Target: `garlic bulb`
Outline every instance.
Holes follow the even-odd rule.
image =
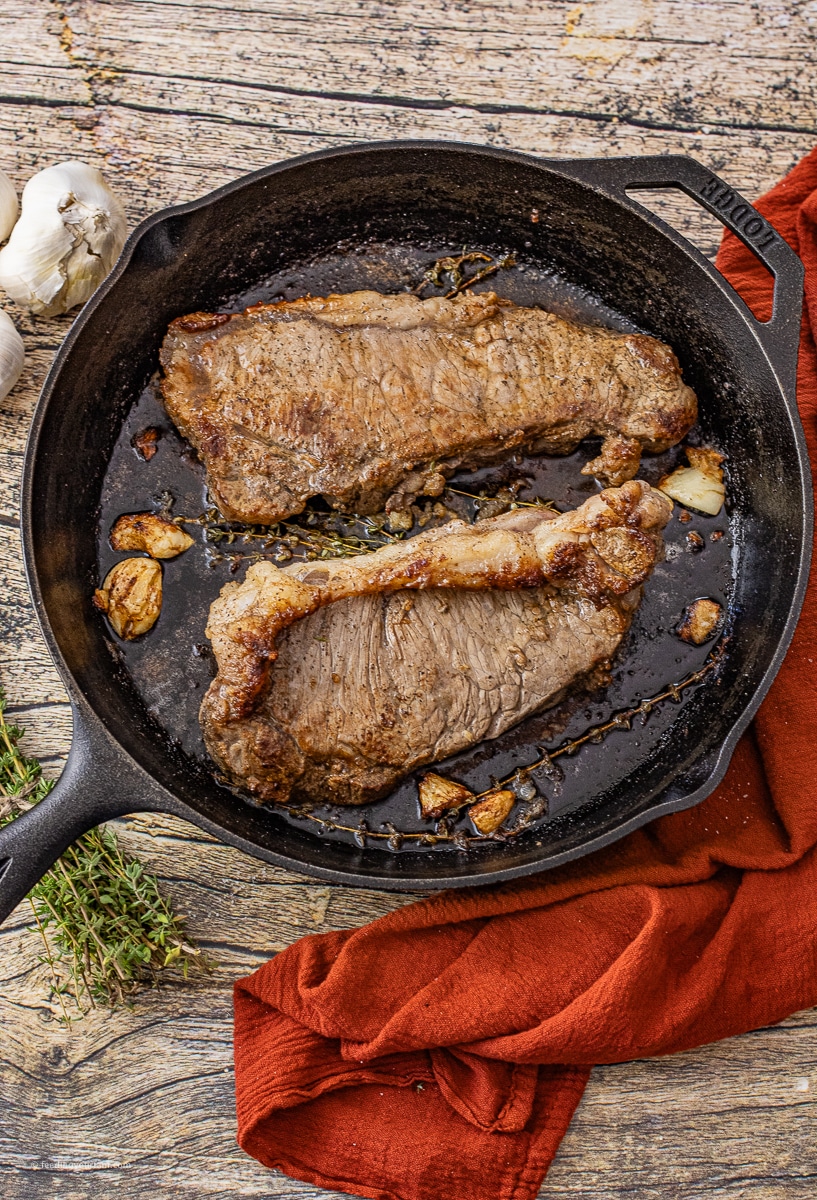
[[[19,206],[15,188],[8,176],[0,169],[0,243],[5,242],[8,238],[17,220],[19,212]]]
[[[24,343],[13,322],[4,311],[0,309],[0,400],[4,399],[13,388],[20,376],[24,362]]]
[[[13,229],[8,243],[0,252],[0,286],[20,305],[47,316],[65,312],[76,305],[85,302],[110,271],[122,248],[127,234],[126,218],[120,201],[110,190],[98,170],[80,162],[66,162],[43,170],[29,180],[22,194],[22,214]]]

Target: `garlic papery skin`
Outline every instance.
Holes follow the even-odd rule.
[[[79,162],[66,162],[43,170],[29,180],[22,193],[22,211],[7,244],[0,252],[0,286],[19,304],[38,314],[53,316],[85,302],[110,271],[120,253],[127,235],[127,224],[122,204],[109,188],[99,170]]]
[[[4,399],[16,384],[22,371],[25,356],[23,340],[10,317],[0,308],[0,400]]]
[[[0,169],[0,243],[5,242],[9,237],[19,215],[19,205],[16,190],[8,176]]]

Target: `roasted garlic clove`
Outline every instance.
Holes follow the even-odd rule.
[[[426,773],[419,782],[419,798],[421,814],[424,819],[438,819],[447,811],[460,807],[472,800],[474,793],[464,786],[433,773]]]
[[[131,440],[131,444],[139,457],[144,461],[149,461],[156,455],[160,433],[159,429],[152,427],[148,427],[135,434]]]
[[[678,468],[659,482],[658,489],[680,504],[712,516],[717,515],[723,504],[725,497],[722,468],[723,456],[711,449],[706,448],[686,447],[686,456],[691,466]]]
[[[126,514],[118,518],[110,534],[110,543],[113,549],[120,551],[136,550],[145,552],[157,559],[168,559],[176,556],[193,546],[193,538],[177,524],[155,514],[149,513]]]
[[[97,608],[104,612],[117,635],[125,640],[132,640],[150,630],[159,616],[162,602],[162,567],[153,558],[128,558],[116,564],[108,574],[101,589],[95,591],[93,601]]]
[[[468,814],[477,832],[484,835],[488,835],[496,831],[506,819],[510,813],[516,800],[515,792],[508,790],[496,790],[489,793],[482,799],[470,807]]]
[[[49,316],[65,312],[77,304],[84,303],[109,272],[120,253],[127,235],[127,222],[122,204],[110,189],[99,171],[84,163],[73,161],[52,166],[33,176],[23,190],[21,215],[11,231],[8,243],[0,252],[0,286],[19,304],[34,312]]]
[[[722,614],[722,606],[717,602],[708,598],[700,598],[686,608],[676,631],[682,640],[697,645],[701,645],[715,633],[720,623]]]
[[[409,507],[404,509],[396,509],[388,513],[388,528],[390,532],[409,532],[412,528],[414,524],[414,516]]]

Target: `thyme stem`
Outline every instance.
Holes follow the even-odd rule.
[[[712,650],[703,666],[676,684],[671,684],[658,694],[644,699],[630,709],[618,713],[602,724],[593,726],[578,737],[570,740],[550,751],[544,750],[536,761],[519,768],[481,793],[470,796],[460,807],[449,809],[447,815],[452,816],[498,789],[507,787],[518,778],[527,778],[531,773],[551,760],[573,753],[586,743],[601,740],[612,730],[625,728],[639,714],[648,714],[655,706],[671,699],[677,702],[683,692],[700,682],[721,664],[727,641],[724,637]],[[403,832],[392,827],[385,832],[366,829],[365,837],[389,841],[397,835],[402,841],[409,840],[438,843],[465,839],[469,843],[483,842],[493,835],[465,836],[462,831],[438,831],[432,834],[425,831]],[[293,817],[305,818],[332,830],[339,830],[354,835],[359,834],[359,827],[350,827],[285,804],[284,809]],[[517,836],[525,827],[504,831],[503,837]]]
[[[99,827],[86,834],[66,850],[55,865],[32,890],[28,898],[44,951],[41,961],[49,967],[52,986],[67,1024],[71,1019],[64,999],[70,995],[80,1015],[101,1003],[110,1007],[127,999],[140,985],[156,982],[165,967],[178,966],[186,976],[189,965],[207,971],[213,966],[186,936],[182,920],[174,914],[167,899],[160,893],[157,878],[147,873],[138,861],[122,853],[113,832]],[[46,797],[53,784],[43,778],[40,763],[23,755],[18,746],[23,731],[6,720],[6,698],[0,689],[0,795],[5,800],[0,809],[0,824],[5,824]]]

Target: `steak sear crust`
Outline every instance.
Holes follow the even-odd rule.
[[[204,461],[212,495],[227,519],[269,524],[302,511],[310,497],[321,495],[334,507],[364,513],[405,506],[418,494],[439,495],[450,473],[492,462],[512,449],[565,455],[591,434],[604,438],[601,453],[585,470],[614,486],[635,476],[642,450],[660,452],[682,439],[696,419],[697,402],[670,347],[652,337],[575,324],[540,309],[522,307],[489,293],[422,300],[410,294],[362,292],[254,306],[236,315],[196,313],[174,320],[162,345],[163,397],[170,416]]]
[[[208,629],[219,670],[202,703],[201,720],[207,749],[228,782],[263,801],[284,803],[297,799],[359,805],[384,797],[408,771],[500,734],[525,717],[559,701],[569,688],[609,662],[627,629],[646,580],[662,550],[662,531],[673,509],[668,499],[639,480],[588,499],[579,509],[558,516],[546,510],[521,509],[470,526],[459,520],[370,554],[343,560],[291,564],[282,570],[265,561],[251,566],[243,583],[227,583],[211,608]]]

